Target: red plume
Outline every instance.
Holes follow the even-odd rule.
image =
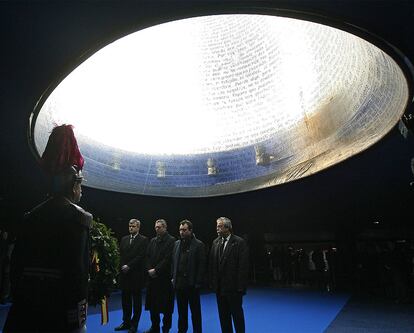
[[[62,125],[54,128],[50,135],[44,152],[40,161],[41,166],[45,172],[51,175],[58,175],[68,168],[74,166],[78,171],[82,170],[84,163],[84,159],[79,150],[76,138],[75,138],[72,125]]]

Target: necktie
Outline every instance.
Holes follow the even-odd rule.
[[[134,240],[134,236],[133,238],[131,235],[129,244],[131,245],[133,240]]]
[[[225,243],[227,240],[226,238],[222,238],[219,250],[219,257],[221,260],[224,250]]]

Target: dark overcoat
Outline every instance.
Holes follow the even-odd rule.
[[[120,243],[120,266],[128,265],[130,269],[125,274],[120,270],[119,276],[120,288],[126,291],[140,291],[145,285],[145,261],[148,242],[148,238],[138,233],[130,245],[130,235],[123,237]]]
[[[86,306],[90,258],[89,245],[89,233],[92,219],[92,215],[63,197],[49,199],[27,214],[24,220],[18,229],[16,244],[12,256],[11,280],[12,284],[13,302],[3,332],[9,332],[28,331],[32,332],[43,331],[69,331],[83,326],[86,319]]]
[[[248,282],[249,264],[249,257],[247,243],[240,237],[232,234],[226,246],[220,261],[219,254],[219,249],[221,242],[220,236],[213,241],[209,258],[209,284],[211,289],[217,293],[219,291],[221,295],[231,294],[239,292],[245,294]]]
[[[203,284],[205,278],[206,264],[206,259],[205,246],[203,242],[199,240],[193,235],[190,241],[188,260],[188,264],[187,268],[188,276],[188,281],[189,287],[193,287],[200,288]],[[181,248],[181,240],[177,240],[174,245],[173,254],[173,278],[172,280],[173,284],[174,289],[175,285],[179,261]]]
[[[147,271],[154,268],[156,272],[156,278],[148,277],[148,283],[145,308],[152,311],[162,313],[172,313],[174,305],[174,295],[171,280],[172,276],[171,271],[171,261],[175,238],[166,232],[163,236],[152,238],[148,246],[147,254],[146,269]]]

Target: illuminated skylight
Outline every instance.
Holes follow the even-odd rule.
[[[39,154],[43,153],[49,133],[55,124],[74,124],[81,150],[86,158],[85,170],[88,175],[88,186],[133,193],[179,196],[199,196],[232,193],[269,186],[303,177],[323,169],[365,149],[383,137],[395,124],[402,115],[409,95],[407,83],[402,71],[393,59],[374,45],[352,34],[330,27],[302,20],[273,16],[244,14],[207,16],[174,21],[140,30],[105,46],[83,62],[56,87],[41,107],[34,128],[34,141]],[[160,162],[163,166],[163,178],[159,172]]]

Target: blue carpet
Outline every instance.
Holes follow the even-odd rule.
[[[391,299],[377,298],[371,295],[356,295],[351,298],[335,319],[331,323],[328,327],[325,333],[346,333],[350,332],[355,333],[410,333],[414,332],[414,304],[406,304],[396,303]]]
[[[270,333],[275,332],[303,333],[322,332],[326,329],[348,300],[349,296],[344,294],[334,294],[318,292],[287,289],[256,288],[249,290],[244,299],[244,306],[246,322],[246,332]],[[210,293],[202,295],[201,301],[202,305],[203,329],[205,333],[215,333],[220,331],[215,295]],[[122,322],[122,312],[118,306],[118,310],[110,310],[110,322],[104,326],[100,326],[100,313],[91,313],[88,317],[88,332],[113,332],[114,328]],[[150,327],[150,320],[148,311],[143,311],[138,330],[141,333]],[[176,332],[177,314],[175,310],[173,317],[173,327],[172,332]],[[115,294],[110,303],[120,303],[116,299],[120,296]],[[90,312],[97,312],[92,308]],[[110,309],[115,307],[111,304]]]

